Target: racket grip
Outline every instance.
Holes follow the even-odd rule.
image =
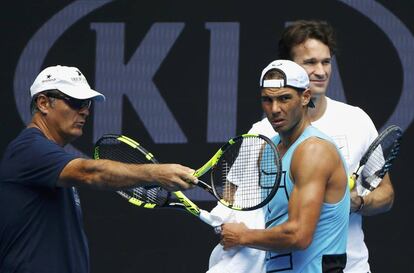
[[[199,217],[202,221],[211,226],[214,228],[214,232],[217,234],[221,233],[221,226],[223,223],[223,221],[219,216],[213,215],[210,213],[204,210],[200,209],[200,213]]]

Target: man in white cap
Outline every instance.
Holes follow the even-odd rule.
[[[278,134],[273,139],[282,157],[282,181],[278,191],[265,209],[265,229],[248,228],[244,223],[227,223],[222,225],[221,242],[225,250],[240,246],[266,250],[266,272],[300,272],[304,273],[327,272],[342,272],[346,263],[346,247],[350,205],[350,194],[347,183],[346,164],[332,140],[309,123],[308,108],[313,106],[307,73],[300,65],[288,60],[275,60],[263,70],[260,80],[262,107],[271,125]]]
[[[93,160],[80,158],[65,151],[63,147],[82,135],[92,101],[103,101],[105,96],[96,91],[92,90],[80,70],[74,67],[53,66],[45,69],[38,75],[30,89],[31,97],[32,120],[24,130],[7,147],[0,165],[0,272],[12,272],[85,273],[89,272],[89,256],[87,242],[83,229],[79,198],[74,187],[84,187],[114,190],[136,186],[157,185],[171,191],[190,189],[197,180],[193,175],[194,170],[177,164],[125,164],[108,160]]]
[[[336,42],[334,29],[328,22],[316,20],[300,20],[292,22],[286,27],[280,36],[279,45],[279,58],[288,59],[297,63],[306,70],[310,79],[310,86],[312,93],[312,98],[316,107],[308,110],[312,125],[331,137],[336,143],[348,164],[348,174],[352,174],[356,169],[362,156],[368,149],[370,145],[378,135],[375,125],[366,112],[361,108],[337,101],[329,98],[329,84],[333,72],[332,59],[336,52]],[[357,180],[356,186],[351,192],[351,209],[348,233],[347,256],[347,263],[344,273],[370,273],[368,249],[364,241],[364,232],[362,226],[364,216],[372,216],[387,212],[392,208],[394,200],[394,191],[390,176],[388,172],[374,191],[370,191],[365,188],[361,180]],[[250,133],[259,133],[272,138],[276,133],[268,120],[266,118],[252,125]],[[249,224],[260,224],[251,217]]]

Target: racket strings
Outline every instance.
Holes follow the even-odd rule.
[[[104,138],[99,144],[99,159],[107,159],[125,163],[136,164],[142,164],[155,163],[146,159],[146,154],[139,150],[122,142],[115,138]],[[164,205],[168,200],[169,193],[165,190],[160,187],[134,187],[136,188],[126,189],[120,191],[122,196],[129,198],[135,198],[145,203],[154,204],[160,206]]]
[[[274,185],[277,180],[278,172],[276,160],[277,156],[274,150],[270,148],[266,141],[259,137],[247,137],[240,139],[240,142],[232,145],[227,149],[212,172],[212,179],[217,195],[221,197],[226,202],[233,206],[245,209],[257,206],[265,200],[272,190]]]
[[[229,163],[227,161],[223,160],[223,161],[221,164],[221,185],[224,185],[222,194],[218,194],[223,197],[224,197],[224,199],[230,203],[230,202],[232,199],[232,184],[227,181],[227,177],[229,173],[231,167]]]
[[[396,157],[399,151],[401,133],[398,131],[392,131],[383,137],[379,143],[379,144],[372,152],[368,158],[363,169],[362,170],[361,175],[362,183],[367,183],[372,184],[376,180],[380,181],[389,170],[392,164],[392,162]]]
[[[380,177],[384,177],[385,173],[387,173],[392,165],[393,160],[396,158],[399,152],[400,148],[400,135],[397,135],[388,141],[392,143],[384,153],[385,161],[383,168],[381,168],[378,172],[377,170],[377,175]]]

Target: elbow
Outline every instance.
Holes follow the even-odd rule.
[[[80,159],[75,159],[68,163],[64,168],[61,173],[58,181],[58,185],[64,187],[83,187],[100,189],[104,189],[107,187],[106,182],[110,177],[105,169],[107,168],[106,161],[98,162],[98,160]]]
[[[104,183],[99,183],[99,181],[104,181],[104,176],[103,178],[104,173],[102,169],[101,171],[98,163],[97,165],[96,162],[92,160],[83,160],[80,165],[79,168],[78,176],[77,180],[79,185],[77,186],[82,186],[90,188],[94,188],[98,189],[102,187]]]
[[[384,178],[383,179],[382,183],[380,183],[377,189],[382,194],[385,201],[384,203],[383,201],[383,212],[388,212],[393,206],[394,202],[395,192],[390,179],[389,174],[386,174]]]
[[[291,231],[291,240],[290,244],[292,249],[295,250],[303,250],[309,247],[312,242],[313,236],[314,235],[310,232],[301,228],[299,224],[293,224],[292,222],[290,233]]]
[[[83,178],[82,177],[81,182],[84,187],[91,188],[98,188],[99,184],[95,182],[99,180],[96,176],[97,175],[92,175],[88,173],[89,174],[85,174]]]
[[[393,190],[392,190],[389,195],[387,205],[385,207],[385,212],[387,212],[391,210],[393,206],[394,202],[394,197],[395,195]]]
[[[312,241],[312,236],[308,236],[302,235],[303,236],[298,236],[298,237],[294,245],[294,248],[297,250],[304,250],[309,247]]]
[[[394,202],[395,193],[393,187],[391,186],[385,187],[386,186],[388,186],[385,184],[383,189],[382,188],[383,198],[381,209],[381,211],[382,213],[390,211],[392,209]],[[378,201],[379,204],[382,201]],[[381,187],[381,184],[380,185]]]

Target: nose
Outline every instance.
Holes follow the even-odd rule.
[[[315,65],[314,70],[314,75],[315,75],[320,78],[323,78],[324,77],[326,73],[324,68],[322,64],[323,63],[319,63]]]
[[[90,112],[90,108],[88,107],[85,107],[81,108],[78,112],[79,114],[85,117],[89,116]]]
[[[280,108],[278,103],[277,100],[274,100],[272,103],[272,109],[271,107],[272,113],[278,113],[280,112]]]

